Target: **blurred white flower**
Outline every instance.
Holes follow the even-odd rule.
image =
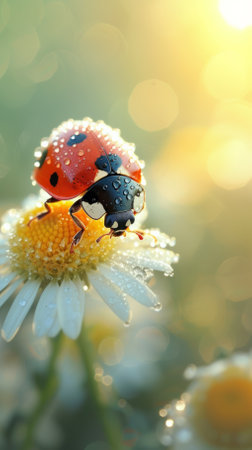
[[[185,376],[193,380],[186,393],[182,395],[180,400],[172,402],[172,404],[166,406],[159,411],[160,416],[164,418],[165,422],[160,435],[160,439],[163,444],[174,450],[219,450],[252,449],[252,353],[248,354],[236,354],[224,360],[218,361],[208,366],[200,368],[190,367],[185,371]]]
[[[63,201],[53,205],[51,214],[40,221],[35,221],[28,227],[29,218],[35,216],[44,209],[42,203],[32,208],[30,204],[22,211],[10,210],[3,219],[0,237],[0,307],[13,296],[13,302],[5,319],[2,329],[2,336],[9,342],[16,334],[33,303],[37,300],[33,323],[35,334],[39,336],[56,336],[62,328],[66,335],[74,339],[79,335],[84,314],[85,301],[98,294],[116,315],[127,324],[130,320],[130,311],[128,299],[130,296],[143,305],[159,310],[161,305],[153,291],[148,287],[147,282],[152,276],[155,270],[163,272],[167,275],[173,275],[171,264],[178,261],[178,255],[167,249],[167,245],[174,245],[175,241],[157,230],[151,230],[157,241],[147,234],[142,242],[133,233],[124,238],[104,239],[99,244],[95,241],[104,231],[103,220],[91,220],[82,210],[79,214],[86,227],[83,239],[72,254],[69,250],[72,239],[77,230],[75,225],[68,213],[70,201]]]

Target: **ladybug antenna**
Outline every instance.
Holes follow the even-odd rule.
[[[99,243],[103,237],[108,236],[110,236],[111,239],[113,234],[113,229],[112,231],[111,229],[109,233],[106,233],[102,235],[97,239],[96,240],[97,243]]]
[[[110,174],[114,172],[111,165],[109,158],[109,156],[106,150],[103,146],[99,139],[94,132],[95,131],[90,131],[92,135],[95,139],[101,148],[103,152],[104,152],[108,162],[110,169],[109,174]]]
[[[152,237],[156,245],[158,242],[158,241],[155,235],[153,235],[153,234],[146,231],[136,230],[128,230],[130,229],[126,230],[131,233],[136,233],[140,240],[143,240],[144,236],[147,236],[145,235]]]

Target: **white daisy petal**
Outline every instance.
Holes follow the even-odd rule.
[[[99,267],[100,272],[108,279],[114,283],[122,290],[140,303],[146,306],[153,307],[158,304],[157,298],[153,291],[144,283],[136,278],[131,273],[121,269],[118,265],[111,266],[103,264],[102,263]]]
[[[168,251],[163,249],[157,248],[140,248],[136,250],[124,251],[122,256],[122,260],[127,264],[131,266],[138,266],[153,270],[161,271],[170,274],[174,271],[173,270],[170,264],[171,263],[171,259]]]
[[[54,322],[52,326],[48,331],[47,335],[50,337],[54,337],[60,332],[61,328],[58,317],[56,315]]]
[[[47,286],[42,293],[37,305],[34,316],[34,320],[33,325],[35,334],[40,337],[48,334],[49,331],[54,324],[57,314],[57,306],[56,302],[57,294],[59,287],[58,283],[52,282],[47,285]]]
[[[6,341],[10,341],[14,337],[18,330],[31,307],[37,294],[40,285],[40,281],[35,280],[31,281],[27,281],[22,288],[18,294],[11,307],[4,322],[2,329],[2,336]]]
[[[0,265],[6,264],[8,261],[8,257],[5,255],[0,255]]]
[[[9,272],[11,273],[0,274],[0,291],[1,291],[10,284],[13,279],[18,275],[14,272]]]
[[[100,296],[104,301],[117,316],[124,321],[127,322],[129,321],[130,312],[129,305],[127,301],[126,296],[118,287],[114,285],[97,270],[88,272],[88,277],[91,283]]]
[[[2,247],[7,248],[6,241],[6,239],[1,233],[0,238],[0,247]]]
[[[57,299],[58,315],[60,324],[63,330],[70,338],[75,339],[79,335],[82,323],[84,311],[84,305],[85,297],[84,290],[82,289],[80,281],[63,280],[58,292]]]
[[[5,303],[16,290],[22,283],[22,280],[19,278],[11,284],[0,294],[0,307]]]

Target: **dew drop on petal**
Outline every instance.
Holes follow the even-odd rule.
[[[25,306],[26,305],[26,301],[24,300],[20,300],[19,304],[21,305],[19,306]]]
[[[162,304],[160,303],[156,303],[158,304],[154,305],[153,309],[157,312],[161,311],[162,309]]]

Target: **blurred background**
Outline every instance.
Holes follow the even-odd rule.
[[[157,276],[155,286],[164,307],[160,314],[133,306],[133,324],[126,330],[100,305],[90,305],[87,314],[87,323],[99,356],[96,379],[104,385],[105,394],[110,398],[113,389],[117,390],[119,401],[114,402],[124,422],[125,446],[139,450],[163,448],[156,431],[161,407],[171,399],[178,397],[186,385],[182,374],[188,364],[208,364],[220,356],[251,348],[252,322],[252,202],[252,130],[252,2],[248,0],[70,0],[60,1],[38,0],[0,0],[0,213],[10,207],[18,207],[26,196],[39,190],[31,185],[35,146],[65,119],[88,116],[120,129],[124,140],[136,143],[136,153],[146,164],[148,227],[158,227],[177,239],[176,251],[182,255],[173,279]],[[38,433],[39,448],[106,450],[106,445],[95,419],[87,392],[81,388],[85,374],[69,340],[59,365],[60,390]],[[11,344],[1,343],[0,385],[1,401],[0,428],[5,439],[18,439],[26,411],[36,400],[37,373],[43,373],[50,350],[50,342],[33,339],[28,319],[26,325]]]

